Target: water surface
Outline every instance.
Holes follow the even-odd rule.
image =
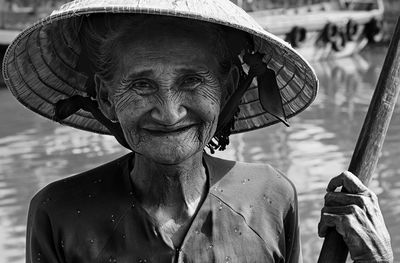
[[[371,98],[383,60],[386,48],[375,48],[355,57],[322,63],[314,64],[321,83],[319,95],[311,108],[290,121],[290,128],[279,125],[241,135],[232,136],[230,145],[226,151],[216,154],[221,157],[250,162],[268,162],[287,174],[296,186],[298,191],[304,262],[316,262],[322,242],[317,235],[317,226],[326,186],[330,178],[338,174],[348,166],[355,143]],[[127,153],[113,138],[81,131],[51,122],[30,112],[18,104],[6,89],[0,89],[0,256],[0,263],[24,263],[25,233],[27,210],[30,199],[38,190],[51,182],[94,167]],[[400,147],[400,110],[397,106],[391,123],[376,174],[371,187],[378,195],[383,213],[392,238],[392,243],[396,258],[400,257],[400,181],[399,175],[400,167],[399,157]]]

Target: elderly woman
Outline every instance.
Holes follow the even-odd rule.
[[[287,119],[301,111],[311,103],[316,94],[317,80],[310,66],[285,43],[262,29],[241,10],[227,1],[118,1],[105,2],[79,1],[66,5],[46,19],[23,32],[10,47],[3,62],[6,83],[13,93],[23,104],[42,115],[71,126],[95,132],[110,134],[133,153],[94,169],[51,184],[39,192],[31,201],[27,233],[27,262],[301,262],[296,193],[294,187],[286,177],[267,164],[248,164],[214,158],[203,150],[223,150],[229,142],[229,135],[267,126],[280,121],[287,124]],[[352,258],[357,262],[391,262],[393,258],[389,238],[375,196],[352,174],[346,172],[330,181],[319,228],[320,235],[324,236],[329,227],[335,227],[348,245]],[[342,186],[347,190],[347,194],[333,191]]]

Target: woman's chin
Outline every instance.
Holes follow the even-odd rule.
[[[146,157],[153,160],[154,162],[167,165],[172,165],[181,163],[185,161],[190,158],[192,158],[197,155],[195,154],[202,151],[202,149],[195,149],[188,147],[163,147],[157,148],[159,147],[155,147],[142,152],[141,154]]]
[[[193,157],[197,153],[203,151],[205,144],[200,141],[199,138],[195,132],[185,132],[187,133],[180,134],[176,136],[174,134],[167,136],[143,136],[137,140],[140,143],[132,143],[135,141],[133,139],[130,144],[133,151],[147,158],[152,160],[157,163],[170,165],[177,164],[181,163],[186,160]]]

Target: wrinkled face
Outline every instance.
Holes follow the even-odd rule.
[[[220,73],[220,64],[217,57],[214,53],[213,43],[195,32],[166,26],[160,26],[142,32],[119,46],[118,55],[118,65],[112,81],[103,85],[108,89],[110,101],[114,109],[117,118],[123,130],[126,139],[132,150],[159,163],[172,164],[178,163],[201,151],[214,135],[220,110],[221,98],[225,81]]]

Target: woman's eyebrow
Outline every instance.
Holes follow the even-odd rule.
[[[177,70],[177,73],[184,75],[188,74],[205,73],[209,72],[211,70],[207,67],[203,66],[198,66],[200,67],[189,67],[191,68],[185,67],[181,68]]]
[[[142,70],[138,71],[128,72],[128,74],[124,75],[122,79],[126,80],[133,79],[141,78],[146,77],[154,76],[154,71],[150,69],[145,69],[147,70]]]

